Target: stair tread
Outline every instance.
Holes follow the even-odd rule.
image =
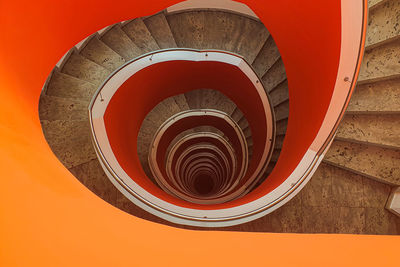
[[[46,90],[46,95],[59,97],[72,98],[84,100],[90,100],[96,90],[96,86],[93,84],[88,82],[60,72],[56,70],[53,73]]]
[[[188,11],[169,15],[167,17],[172,32],[179,47],[184,47],[200,49],[214,49],[230,51],[242,55],[248,62],[252,63],[267,39],[269,34],[263,24],[252,19],[229,12],[219,11]]]
[[[347,142],[335,140],[326,154],[323,161],[371,178],[384,183],[395,185],[400,185],[400,151],[396,150]]]
[[[143,20],[144,23],[155,40],[160,48],[163,49],[178,47],[177,46],[168,23],[164,14],[162,12],[155,15],[149,17]]]
[[[368,19],[369,19],[368,24],[366,38],[366,47],[371,47],[387,40],[400,36],[400,28],[399,24],[400,18],[400,1],[394,0],[387,1],[382,4],[370,11]]]
[[[288,119],[283,119],[281,120],[276,122],[276,135],[283,135],[285,134],[287,129]]]
[[[68,170],[84,185],[95,194],[113,205],[116,205],[117,195],[121,194],[115,186],[113,185],[104,172],[102,167],[97,159],[94,159],[87,162],[73,167]]]
[[[172,97],[174,98],[174,99],[176,103],[179,107],[181,111],[189,110],[189,106],[184,95],[185,94],[180,94]]]
[[[285,101],[274,108],[275,112],[276,121],[277,121],[288,118],[289,116],[289,101]]]
[[[361,85],[357,85],[355,92],[353,94],[346,112],[351,113],[400,113],[400,79],[399,78],[371,83]]]
[[[51,121],[56,120],[87,120],[88,118],[87,110],[88,106],[88,101],[83,101],[76,99],[63,98],[52,96],[45,95],[41,95],[39,103],[39,114],[41,120],[47,120]]]
[[[137,46],[135,44],[121,28],[119,25],[116,25],[103,34],[100,39],[108,46],[120,55],[126,60],[130,60],[139,56],[143,53],[141,49]]]
[[[400,149],[400,115],[388,114],[383,115],[346,115],[340,123],[336,137],[340,139],[370,143]]]
[[[152,51],[159,50],[160,48],[154,39],[141,18],[137,18],[123,26],[122,29],[129,37],[135,44],[137,47],[141,49],[142,53],[147,53]]]
[[[109,47],[101,41],[96,36],[92,38],[80,52],[81,55],[100,65],[109,70],[112,71],[116,69],[125,63],[125,61],[122,57]]]
[[[92,83],[98,85],[102,83],[111,72],[103,67],[88,59],[74,52],[68,59],[61,70],[61,72],[65,73],[72,76]]]
[[[263,46],[261,50],[257,56],[252,64],[253,68],[254,68],[256,73],[261,77],[265,74],[280,57],[280,54],[275,42],[272,37],[273,36],[269,36],[269,37]]]
[[[399,77],[400,75],[400,65],[399,61],[400,55],[400,39],[398,39],[365,52],[363,60],[361,64],[360,75],[359,73],[358,82],[363,83],[390,79],[388,78]]]
[[[282,60],[281,58],[276,62],[275,62],[271,68],[266,72],[262,78],[262,81],[264,85],[264,89],[268,92],[272,91],[276,86],[283,82],[286,78],[286,73],[284,65]]]
[[[288,84],[287,80],[286,80],[280,84],[273,89],[270,93],[269,95],[270,95],[271,102],[273,106],[276,106],[288,100],[289,99],[289,95]]]
[[[87,121],[67,121],[63,120],[49,121],[45,120],[41,121],[44,134],[53,152],[68,169],[96,158],[96,154],[91,141],[91,132]]]

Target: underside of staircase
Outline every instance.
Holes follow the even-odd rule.
[[[175,48],[214,49],[233,52],[244,57],[261,79],[274,108],[276,123],[276,140],[271,162],[264,176],[266,180],[277,161],[283,144],[289,117],[289,92],[284,65],[274,40],[260,21],[231,12],[214,10],[198,10],[170,13],[163,12],[144,18],[138,18],[113,25],[94,34],[72,49],[53,71],[43,91],[39,106],[40,118],[44,134],[53,152],[73,175],[98,196],[120,209],[137,217],[168,225],[190,229],[204,229],[172,224],[144,211],[122,195],[106,176],[97,158],[92,144],[87,112],[87,107],[98,86],[115,70],[130,60],[152,51]],[[365,54],[357,86],[332,144],[323,161],[310,181],[294,199],[275,211],[261,218],[241,225],[214,229],[230,231],[317,233],[384,234],[400,234],[400,218],[385,208],[390,195],[400,185],[400,2],[396,0],[372,0],[370,5]],[[144,171],[151,176],[146,166],[146,149],[151,141],[149,132],[154,132],[169,116],[188,109],[198,109],[219,106],[237,122],[246,136],[250,156],[252,151],[251,132],[243,112],[222,95],[205,88],[165,100],[153,109],[146,118],[138,142],[139,153]]]

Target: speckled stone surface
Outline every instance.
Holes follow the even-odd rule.
[[[60,72],[58,71],[54,71],[50,80],[46,91],[46,95],[58,97],[72,98],[77,99],[88,101],[90,100],[96,90],[97,87],[93,84]]]
[[[176,43],[178,47],[185,48],[189,48],[200,49],[203,47],[204,31],[204,12],[200,11],[195,11],[191,12],[185,12],[177,14],[174,14],[167,16],[167,20],[170,26],[171,31],[174,37]]]
[[[379,5],[380,4],[384,2],[385,1],[387,0],[368,0],[368,6],[370,9],[374,7],[378,7]]]
[[[341,141],[334,141],[331,147],[324,158],[324,162],[338,166],[374,179],[386,183],[394,185],[400,185],[400,151],[372,146]]]
[[[103,34],[100,39],[108,46],[120,55],[126,60],[129,60],[139,56],[142,54],[142,50],[137,46],[133,42],[127,35],[120,27],[119,25],[115,25],[115,26]]]
[[[288,118],[289,116],[289,101],[286,101],[278,105],[274,108],[275,112],[276,119],[277,121]]]
[[[149,31],[146,26],[143,22],[141,18],[137,18],[122,27],[122,29],[129,37],[135,44],[136,46],[140,48],[143,53],[145,53],[160,49],[156,42]]]
[[[283,135],[285,134],[287,129],[288,119],[284,119],[279,121],[276,123],[276,134],[279,135]]]
[[[157,14],[149,17],[143,20],[144,23],[161,49],[172,48],[177,47],[173,36],[168,23],[165,17],[164,13],[159,13]]]
[[[371,143],[379,146],[383,146],[400,149],[400,114],[390,114],[376,115],[374,114],[370,115],[361,114],[357,115],[346,115],[339,125],[338,131],[336,137],[338,139],[359,142]]]
[[[273,106],[276,106],[280,104],[289,99],[289,92],[287,80],[286,80],[277,86],[269,93],[271,101]]]
[[[366,51],[362,62],[359,76],[358,81],[364,83],[374,81],[384,80],[388,79],[392,77],[396,77],[400,76],[400,39],[397,39],[386,44],[382,45],[370,50]]]
[[[174,99],[176,103],[179,107],[181,111],[189,110],[189,106],[184,95],[182,94],[178,94],[180,95],[173,96],[173,100]]]
[[[400,34],[400,1],[396,0],[387,0],[369,12],[366,42],[366,47],[370,47],[392,38],[398,37]]]
[[[120,66],[126,62],[122,57],[101,41],[97,37],[93,37],[80,52],[81,55],[102,66],[106,68],[111,71],[115,70]]]
[[[365,211],[366,225],[364,234],[398,234],[400,233],[399,229],[398,222],[399,217],[397,217],[393,214],[386,210],[381,208],[366,208]]]
[[[87,113],[88,102],[75,99],[63,98],[45,95],[41,95],[39,105],[39,115],[41,120],[50,120],[48,121],[57,120],[88,120],[88,111]]]
[[[72,76],[92,83],[98,85],[102,83],[105,79],[111,72],[105,68],[92,61],[89,60],[78,54],[74,52],[71,55],[61,70],[61,72],[65,73]]]
[[[253,67],[258,75],[261,77],[267,72],[276,61],[280,58],[280,54],[278,49],[271,35],[267,40],[259,53],[252,64]]]
[[[91,133],[88,125],[88,121],[64,121],[59,120],[55,121],[41,121],[44,134],[53,152],[64,165],[69,168],[82,164],[96,158],[96,155],[91,140]]]
[[[71,168],[69,170],[79,181],[95,194],[100,197],[104,200],[110,203],[115,204],[117,199],[117,194],[120,193],[107,177],[97,159],[94,159],[87,162]]]
[[[284,135],[278,135],[277,137],[276,135],[275,144],[275,148],[282,149],[283,144],[284,140],[285,135],[284,137]]]
[[[182,47],[202,49],[217,49],[229,51],[242,55],[248,62],[252,63],[267,39],[269,34],[263,24],[252,19],[228,12],[218,11],[189,11],[168,15],[167,19],[178,46]]]
[[[346,112],[351,114],[358,113],[400,113],[400,78],[397,78],[389,80],[381,81],[373,83],[369,83],[361,85],[357,85],[349,104]]]
[[[282,60],[281,58],[276,62],[275,62],[262,78],[262,80],[264,85],[264,89],[268,92],[269,92],[274,89],[274,88],[285,80],[286,80],[286,73],[284,65]]]
[[[237,122],[244,116],[242,112],[239,108],[236,107],[234,111],[231,116],[232,119],[236,122]]]

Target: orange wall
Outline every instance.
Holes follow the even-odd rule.
[[[276,264],[290,266],[395,266],[400,242],[400,237],[378,236],[268,234],[262,233],[200,232],[177,229],[151,223],[126,214],[101,200],[77,181],[58,161],[49,149],[42,135],[37,112],[37,107],[40,90],[51,68],[65,52],[77,42],[96,30],[114,22],[152,13],[176,1],[163,0],[143,1],[113,0],[83,1],[69,0],[43,1],[0,1],[1,40],[0,45],[0,163],[1,167],[0,194],[0,266],[200,266],[206,264],[224,266],[259,266]],[[314,0],[303,0],[300,6],[296,0],[266,1],[245,1],[262,10],[262,3],[281,4],[287,14],[298,14],[303,8],[318,11]],[[198,255],[208,255],[199,259]]]

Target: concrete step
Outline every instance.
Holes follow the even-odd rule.
[[[176,104],[179,106],[181,112],[182,111],[189,110],[189,106],[184,95],[185,94],[178,94],[180,95],[173,96],[173,98]]]
[[[137,47],[141,49],[142,53],[147,53],[152,51],[159,50],[160,48],[149,31],[141,18],[136,18],[122,27],[122,29],[129,37],[135,44]]]
[[[66,74],[62,73],[57,70],[54,70],[51,77],[46,90],[46,95],[58,97],[71,98],[78,99],[84,101],[88,101],[91,99],[97,88],[94,84],[85,81]]]
[[[113,50],[123,57],[127,61],[128,61],[141,55],[144,52],[137,46],[135,44],[121,28],[118,24],[103,34],[100,38],[103,42]]]
[[[275,62],[279,60],[280,56],[280,54],[275,42],[272,37],[273,36],[269,36],[269,37],[263,46],[261,50],[255,59],[252,65],[255,71],[258,75],[260,77],[262,77],[272,66]]]
[[[111,71],[113,71],[125,63],[124,57],[122,57],[104,43],[99,40],[97,36],[96,36],[89,40],[85,47],[81,48],[80,54],[90,60],[98,64]]]
[[[330,164],[353,172],[370,178],[380,182],[392,185],[400,185],[400,151],[391,149],[362,144],[353,143],[344,141],[334,140],[323,161]]]
[[[286,79],[285,81],[276,86],[269,94],[272,104],[274,107],[283,103],[284,102],[289,100],[289,99],[288,83]]]
[[[115,186],[113,185],[104,172],[98,160],[96,158],[85,163],[76,166],[69,169],[70,172],[84,185],[90,190],[98,196],[112,205],[116,205],[117,195],[121,194]]]
[[[275,144],[275,148],[280,149],[282,149],[283,143],[285,136],[283,135],[278,135],[277,137],[276,135]]]
[[[388,0],[368,0],[368,7],[370,11],[371,11],[376,8],[380,6],[382,4],[386,2]]]
[[[400,113],[400,77],[395,79],[381,81],[373,83],[369,83],[357,86],[348,106],[346,113],[349,114],[371,114],[394,113]]]
[[[59,120],[88,120],[88,102],[75,99],[55,97],[56,96],[41,95],[39,103],[39,115],[41,120],[46,120],[50,121]]]
[[[391,78],[400,77],[400,65],[399,61],[400,55],[400,38],[390,42],[379,46],[365,52],[363,60],[361,66],[360,74],[358,78],[358,82],[363,84],[369,82],[391,79]]]
[[[90,60],[82,56],[75,52],[73,52],[64,65],[61,70],[61,72],[97,85],[101,84],[111,72],[105,68]]]
[[[366,115],[358,114],[360,115],[346,115],[340,124],[336,137],[336,139],[368,144],[396,149],[400,149],[400,114]]]
[[[167,16],[167,19],[178,46],[183,47],[202,49],[216,49],[230,51],[241,55],[251,64],[264,44],[267,39],[269,34],[263,24],[255,20],[229,12],[219,11],[191,11],[185,12],[175,13]]]
[[[281,121],[279,120],[287,119],[289,116],[289,101],[286,101],[278,105],[274,108],[275,111],[276,121]]]
[[[288,119],[283,119],[281,120],[276,122],[276,135],[283,135],[285,134],[287,129]]]
[[[273,64],[270,69],[266,72],[262,78],[262,81],[264,85],[264,89],[269,93],[271,91],[278,85],[281,83],[286,80],[286,73],[284,65],[282,60],[281,58]]]
[[[400,28],[399,24],[400,18],[400,1],[396,0],[388,0],[383,3],[370,10],[368,19],[368,23],[366,39],[366,49],[371,49],[376,46],[400,37]]]
[[[53,152],[57,157],[68,169],[84,163],[97,158],[91,140],[91,134],[88,121],[75,120],[71,121],[59,120],[53,121],[41,120],[43,132]]]
[[[155,40],[160,48],[162,49],[173,48],[177,47],[169,25],[163,12],[162,12],[155,15],[149,17],[143,20],[144,23]]]

